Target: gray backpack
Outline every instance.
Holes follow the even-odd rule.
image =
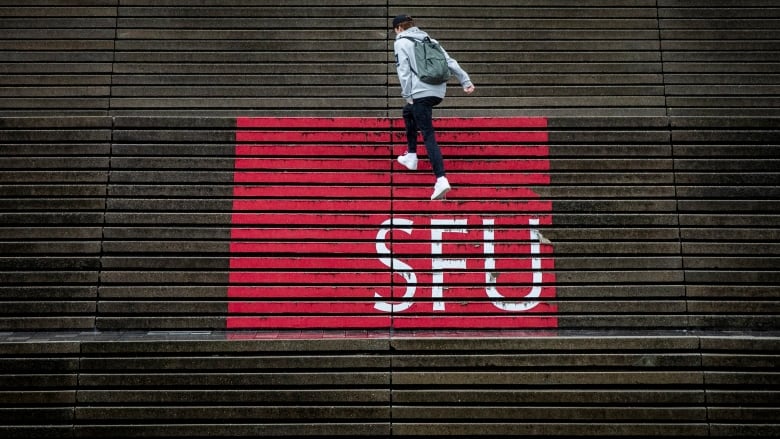
[[[427,37],[422,40],[418,40],[410,37],[402,37],[414,42],[414,51],[417,68],[418,71],[411,70],[423,82],[436,85],[447,82],[450,79],[451,75],[444,52],[440,46]]]

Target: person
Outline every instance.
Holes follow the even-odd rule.
[[[402,96],[406,102],[402,112],[407,138],[407,151],[396,160],[409,170],[416,170],[418,162],[417,153],[417,132],[421,131],[428,158],[432,165],[436,179],[431,200],[442,199],[451,188],[446,176],[442,154],[436,140],[432,117],[433,107],[441,103],[445,96],[447,83],[433,85],[421,81],[415,74],[417,68],[414,53],[414,41],[407,39],[422,40],[430,35],[416,27],[414,19],[405,14],[394,17],[392,25],[396,35],[394,46],[397,72],[400,83]],[[444,52],[450,71],[460,83],[465,93],[470,94],[474,92],[475,88],[468,75],[459,65],[457,61]],[[431,37],[434,43],[439,43]]]

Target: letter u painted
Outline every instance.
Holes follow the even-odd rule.
[[[506,301],[504,296],[499,292],[496,286],[496,263],[493,257],[495,251],[493,242],[495,233],[493,227],[495,219],[483,219],[484,255],[485,253],[484,265],[485,271],[486,293],[491,299],[496,299],[491,303],[499,309],[506,311],[515,312],[526,311],[535,307],[540,303],[537,301]],[[531,246],[531,255],[537,255],[531,258],[532,270],[532,279],[533,285],[525,298],[538,298],[541,294],[542,289],[541,284],[542,283],[541,258],[538,256],[541,251],[539,231],[534,227],[530,228]],[[539,226],[539,220],[537,219],[529,219],[529,226]]]

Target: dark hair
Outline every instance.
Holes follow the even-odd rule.
[[[408,29],[409,27],[413,26],[414,22],[412,18],[408,15],[404,14],[401,14],[396,16],[393,20],[392,25],[393,29],[400,27],[404,29]]]
[[[406,21],[402,23],[399,24],[399,28],[400,27],[404,30],[406,30],[410,28],[415,26],[415,22],[412,20],[410,21]]]

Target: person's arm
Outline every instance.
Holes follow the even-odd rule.
[[[413,74],[410,63],[409,52],[404,46],[408,46],[410,44],[405,44],[403,40],[400,39],[395,41],[394,46],[396,61],[396,67],[401,89],[402,96],[407,102],[411,103],[412,99],[412,78]]]
[[[461,68],[459,64],[454,58],[450,57],[446,50],[442,47],[444,53],[447,60],[448,66],[451,72],[458,80],[463,88],[464,92],[470,94],[474,91],[475,87],[466,71]]]

